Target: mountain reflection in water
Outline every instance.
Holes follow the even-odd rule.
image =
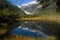
[[[34,26],[32,25],[37,26],[36,23],[28,22],[26,22],[24,23],[20,26],[18,28],[14,28],[10,33],[11,34],[23,35],[24,36],[35,37],[48,38],[49,36],[40,31],[41,30],[35,29],[31,29],[30,27]]]

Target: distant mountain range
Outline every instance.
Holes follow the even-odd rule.
[[[27,14],[37,13],[38,12],[38,8],[39,10],[41,6],[42,8],[42,5],[40,5],[36,2],[32,1],[34,2],[32,2],[25,4],[24,4],[20,6],[17,7],[21,8],[24,12],[25,10],[26,15]]]
[[[50,5],[45,9],[41,10],[43,5],[40,5],[36,2],[29,2],[31,3],[24,4],[20,6],[17,6],[22,9],[20,10],[22,10],[27,14],[31,14],[40,13],[41,12],[42,14],[43,10],[45,12],[50,10],[55,11],[56,6],[55,3],[53,3]]]

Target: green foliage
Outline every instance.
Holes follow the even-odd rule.
[[[5,19],[8,20],[14,20],[20,17],[20,13],[19,12],[11,11],[7,10],[9,9],[2,9],[4,10],[0,10],[0,17]]]
[[[21,9],[13,5],[9,2],[5,0],[0,0],[0,29],[3,29],[1,30],[0,30],[1,32],[0,33],[1,33],[3,34],[0,34],[0,36],[4,34],[7,35],[5,33],[7,33],[11,30],[16,27],[22,23],[21,21],[16,21],[16,19],[21,18],[21,14],[25,13],[21,10],[19,10]],[[5,28],[6,30],[7,31],[3,32],[4,30]]]
[[[57,39],[53,36],[52,36],[49,38],[40,38],[28,37],[20,35],[21,36],[15,35],[10,35],[10,38],[8,37],[2,40],[55,40]]]
[[[15,24],[16,25],[18,21],[16,21],[17,18],[20,18],[20,13],[16,11],[9,11],[7,8],[6,9],[0,10],[0,28],[13,28],[14,26],[12,26],[12,23],[13,25]],[[12,27],[9,27],[10,24]],[[14,24],[13,23],[14,23]],[[15,23],[16,23],[16,24]],[[6,25],[5,25],[6,24]]]

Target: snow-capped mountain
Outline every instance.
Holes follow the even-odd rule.
[[[22,9],[20,10],[22,10],[27,14],[31,14],[39,12],[37,10],[41,7],[43,6],[41,5],[39,5],[38,2],[34,1],[30,2],[26,4],[24,4],[20,6],[17,6]]]
[[[41,8],[45,5],[41,5],[41,3],[39,6],[39,3],[35,1],[33,1],[26,4],[24,4],[22,5],[17,7],[21,8],[21,10],[22,10],[27,14],[33,14],[38,13],[42,13],[42,14],[48,11],[50,12],[51,11],[55,12],[56,11],[56,7],[55,3],[50,4],[47,8],[47,5],[45,9]],[[44,10],[41,10],[42,9]],[[43,11],[44,11],[44,12],[43,13]]]

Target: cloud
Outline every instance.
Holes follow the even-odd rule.
[[[21,6],[17,6],[20,8],[21,8]]]
[[[30,4],[38,4],[38,2],[34,0],[35,1],[28,2],[30,3],[22,4],[23,5],[17,7],[21,8],[21,6],[28,6]]]
[[[37,4],[37,2],[36,1],[32,1],[27,4]]]

